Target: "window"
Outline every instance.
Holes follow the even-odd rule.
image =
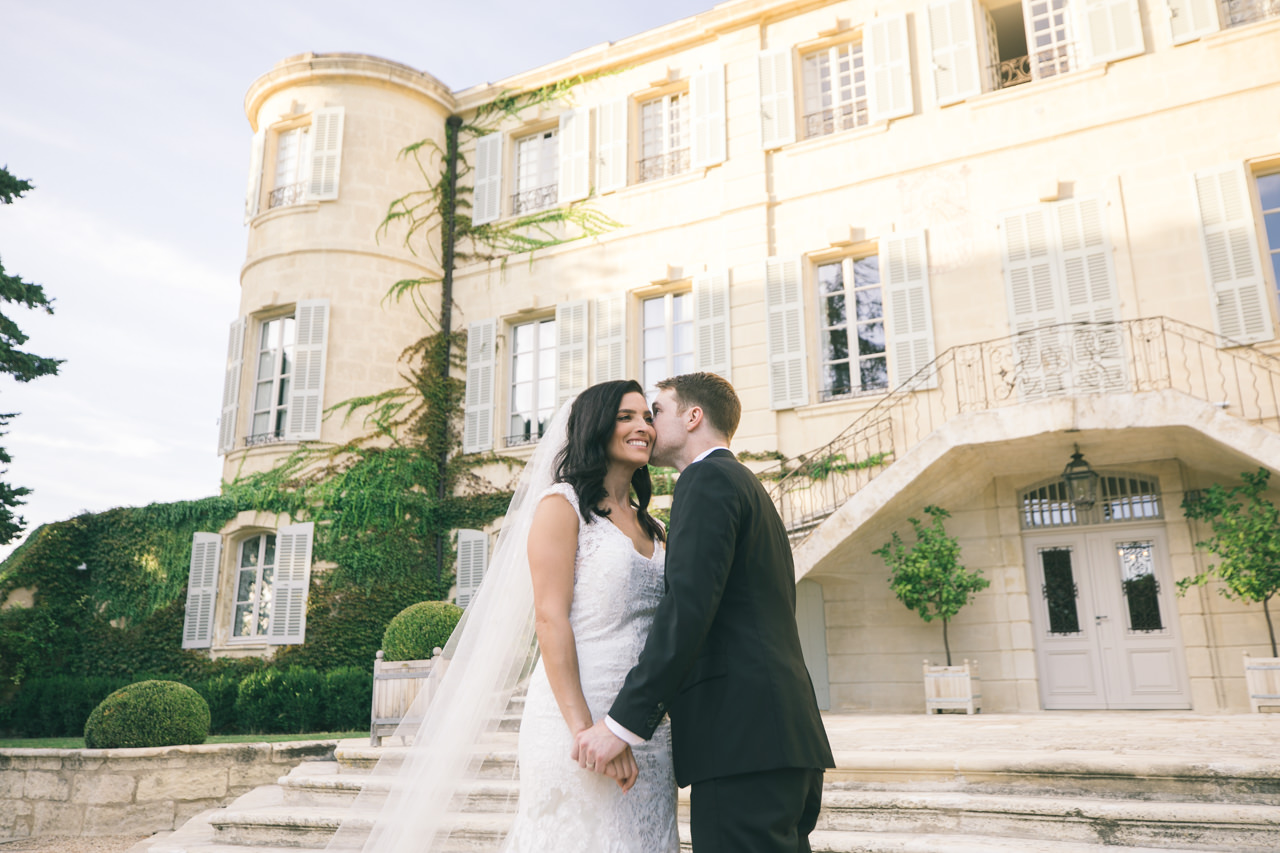
[[[234,638],[266,637],[269,628],[273,596],[273,585],[276,562],[276,534],[258,534],[242,541],[238,553],[235,599],[232,632]]]
[[[512,342],[510,427],[506,441],[508,448],[536,442],[540,437],[556,409],[557,324],[553,318],[512,327]]]
[[[691,293],[667,293],[666,295],[643,300],[642,313],[642,375],[646,393],[651,394],[655,391],[657,382],[669,377],[694,371],[694,307]]]
[[[253,410],[250,434],[246,439],[246,447],[284,439],[287,425],[289,395],[294,362],[294,349],[296,330],[295,317],[287,316],[263,322],[260,327],[259,341],[253,398]]]
[[[640,126],[641,158],[638,164],[637,180],[643,182],[679,174],[689,170],[689,98],[687,93],[676,93],[645,101],[640,106]]]
[[[817,271],[822,345],[821,400],[887,390],[889,384],[885,340],[883,298],[878,255],[819,264]]]
[[[827,48],[807,54],[802,58],[805,136],[809,138],[868,124],[868,110],[866,72],[861,42],[851,42]]]
[[[1245,25],[1280,17],[1280,3],[1275,0],[1220,0],[1222,15],[1227,27],[1233,27]]]
[[[1263,222],[1267,245],[1267,254],[1272,272],[1273,284],[1280,289],[1280,172],[1262,175],[1257,178],[1257,188],[1261,203]]]
[[[519,215],[544,209],[556,203],[558,194],[559,170],[559,151],[558,128],[553,128],[516,140],[516,191],[513,197],[512,214]]]
[[[994,68],[992,84],[998,89],[1051,77],[1072,70],[1076,65],[1071,0],[1025,0],[1025,2],[1006,5],[989,4],[984,13],[988,49]]]
[[[309,155],[306,149],[309,142],[309,127],[299,127],[277,133],[274,179],[268,199],[268,209],[296,204],[304,200],[306,189],[306,179],[305,168],[309,162]]]

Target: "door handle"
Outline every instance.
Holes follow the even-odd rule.
[[[1109,617],[1105,615],[1095,615],[1095,624],[1101,624],[1104,620],[1108,620]]]

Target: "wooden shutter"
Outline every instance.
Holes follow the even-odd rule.
[[[1200,222],[1203,253],[1217,331],[1224,345],[1272,340],[1274,332],[1256,238],[1255,224],[1245,169],[1239,164],[1194,174],[1194,185]]]
[[[796,138],[793,68],[792,52],[790,48],[759,52],[757,62],[759,103],[760,139],[762,148],[767,150],[794,142]]]
[[[1172,40],[1175,45],[1188,42],[1217,31],[1220,27],[1217,0],[1167,0]]]
[[[556,309],[557,359],[557,405],[563,404],[568,398],[587,388],[587,320],[588,302],[584,300],[558,303]]]
[[[1056,279],[1052,251],[1049,211],[1043,206],[1023,211],[1014,211],[1001,215],[1000,223],[1004,269],[1008,300],[1011,330],[1015,333],[1059,322],[1059,311],[1056,299]]]
[[[920,232],[893,235],[882,240],[879,248],[882,273],[888,310],[888,343],[891,351],[892,381],[894,387],[902,385],[935,359],[935,351],[929,290],[926,233]],[[930,375],[921,387],[934,387],[938,381],[936,375]]]
[[[463,440],[463,453],[471,453],[493,449],[493,428],[496,320],[491,319],[470,324],[468,333]]]
[[[585,110],[566,110],[559,118],[558,148],[559,164],[559,177],[558,202],[570,202],[586,198],[590,191],[590,128],[589,113]]]
[[[219,429],[219,453],[224,455],[234,450],[238,417],[238,408],[243,362],[244,340],[247,318],[242,317],[230,325],[226,368]]]
[[[279,645],[300,644],[305,641],[306,618],[313,546],[314,523],[308,522],[278,528],[277,535],[275,575],[272,584],[272,602],[267,634],[268,642]]]
[[[289,394],[288,422],[285,437],[288,441],[319,440],[323,413],[323,399],[329,306],[329,299],[299,300],[295,309],[296,327],[293,371]]]
[[[480,587],[487,568],[488,556],[488,537],[483,531],[462,529],[458,533],[456,580],[456,602],[458,606],[464,608],[468,607]]]
[[[596,298],[593,304],[593,322],[595,353],[595,383],[625,379],[626,372],[625,328],[626,296],[620,293]]]
[[[869,73],[868,99],[869,119],[873,123],[912,114],[914,108],[907,22],[905,13],[875,19],[866,26],[867,38],[864,46]]]
[[[695,316],[695,370],[715,373],[731,381],[730,308],[729,277],[728,270],[716,270],[694,276],[693,282],[693,296]]]
[[[195,532],[193,538],[184,620],[182,648],[209,648],[212,642],[214,613],[221,553],[221,536],[215,533]]]
[[[478,138],[476,146],[476,174],[473,198],[473,223],[477,225],[495,221],[501,216],[502,204],[502,134],[497,132]]]
[[[332,200],[338,197],[345,110],[342,106],[315,110],[311,132],[311,158],[308,197],[313,200]]]
[[[1085,198],[1057,203],[1052,207],[1057,230],[1057,248],[1060,278],[1063,286],[1061,320],[1073,322],[1108,323],[1120,320],[1120,308],[1111,247],[1105,221],[1106,207],[1101,199]],[[1073,390],[1085,393],[1123,390],[1126,381],[1123,339],[1118,329],[1094,328],[1087,331],[1065,333],[1062,337],[1071,352]]]
[[[785,409],[804,405],[808,403],[806,358],[804,336],[802,280],[800,259],[772,257],[766,261],[765,278],[767,352],[769,367],[771,409]]]
[[[628,170],[627,151],[627,120],[629,104],[627,98],[599,105],[596,110],[597,128],[596,136],[597,154],[596,185],[597,192],[605,193],[626,187]]]
[[[690,80],[690,95],[692,103],[691,152],[691,164],[694,169],[723,162],[726,156],[725,77],[723,64],[711,68],[695,73]]]
[[[981,93],[982,85],[979,69],[977,34],[973,0],[945,0],[929,6],[927,12],[937,101],[940,105],[951,104]]]
[[[1083,0],[1082,18],[1084,23],[1087,64],[1098,64],[1121,59],[1143,53],[1145,48],[1138,0]]]
[[[251,152],[251,159],[245,205],[244,220],[246,224],[259,212],[264,161],[265,129],[259,129],[253,136]]]

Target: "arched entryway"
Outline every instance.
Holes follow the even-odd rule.
[[[1038,484],[1020,494],[1020,512],[1043,709],[1190,709],[1191,700],[1178,621],[1158,479],[1141,474],[1101,473],[1098,502],[1088,511],[1079,512],[1068,501],[1060,478]]]

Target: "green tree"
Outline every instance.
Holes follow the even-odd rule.
[[[970,570],[959,564],[960,547],[957,539],[947,534],[944,528],[944,520],[951,514],[940,506],[926,506],[923,511],[933,519],[929,526],[914,517],[908,519],[916,535],[916,543],[908,548],[897,532],[893,532],[891,541],[872,552],[884,559],[890,570],[890,587],[905,606],[916,611],[926,623],[941,617],[947,665],[952,665],[948,634],[948,623],[977,593],[989,586],[980,569]]]
[[[1215,579],[1222,581],[1219,592],[1224,597],[1262,604],[1269,632],[1272,656],[1278,656],[1275,629],[1268,605],[1271,598],[1280,592],[1280,509],[1264,497],[1270,476],[1268,469],[1260,468],[1255,472],[1242,472],[1243,484],[1228,489],[1216,483],[1197,496],[1189,495],[1183,500],[1182,507],[1187,517],[1208,523],[1213,536],[1195,545],[1221,557],[1221,561],[1195,576],[1177,581],[1180,596],[1193,586],[1202,586]]]
[[[20,382],[28,382],[38,377],[57,373],[60,361],[19,349],[29,338],[7,314],[0,312],[0,373],[8,374]],[[53,313],[52,300],[47,297],[42,286],[28,282],[6,272],[0,262],[0,301],[21,305],[29,309]],[[0,545],[9,543],[25,529],[25,519],[16,514],[16,509],[25,503],[24,497],[30,493],[31,489],[0,482]],[[16,177],[4,167],[0,167],[0,204],[11,204],[34,187],[30,182]],[[8,433],[3,429],[17,413],[2,413],[0,417],[0,437]],[[13,460],[4,449],[0,447],[0,465],[8,465]],[[7,468],[0,468],[0,475],[7,473]]]

